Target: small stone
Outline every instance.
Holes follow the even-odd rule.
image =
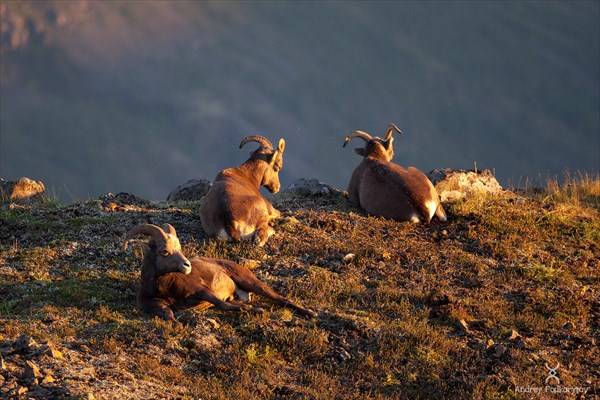
[[[472,341],[468,344],[470,348],[480,351],[485,349],[486,348],[486,344],[484,342],[476,341]]]
[[[520,337],[520,335],[517,331],[513,329],[510,333],[508,337],[507,336],[507,340],[512,341],[513,341]]]
[[[32,347],[37,345],[37,343],[29,336],[25,334],[23,334],[16,340],[13,346],[14,350],[18,352],[24,352],[29,351]]]
[[[34,362],[27,360],[24,372],[24,376],[27,378],[39,378],[43,377],[43,375],[40,370],[39,368]]]
[[[348,253],[343,257],[342,261],[347,264],[350,263],[355,259],[356,255],[353,253]]]
[[[499,344],[495,346],[494,351],[494,355],[498,358],[502,357],[507,351],[508,350],[505,345]]]
[[[0,388],[0,392],[6,393],[17,387],[17,385],[16,381],[13,380],[13,381],[4,382],[2,386]]]
[[[341,348],[340,347],[338,354],[338,359],[343,362],[344,362],[351,359],[352,357],[345,349]]]
[[[50,344],[49,344],[42,346],[39,351],[40,355],[45,355],[49,357],[58,359],[62,359],[63,357],[62,353],[58,350],[53,348]]]
[[[13,388],[14,393],[19,396],[24,394],[28,392],[29,389],[26,387],[21,386],[17,386],[14,390]]]
[[[78,346],[81,351],[85,353],[91,353],[91,350],[87,345],[83,344],[79,344],[79,346]]]
[[[516,348],[520,349],[524,349],[526,346],[526,342],[522,340],[519,340],[515,345]]]
[[[461,320],[457,321],[457,325],[459,329],[465,332],[467,332],[469,331],[469,327],[467,323],[464,319],[459,319]]]
[[[31,388],[32,386],[36,386],[39,384],[39,380],[36,378],[30,378],[23,381],[21,382],[24,383],[27,387]]]
[[[132,194],[124,192],[121,192],[116,195],[109,193],[100,196],[99,199],[101,202],[101,206],[109,210],[126,210],[132,206],[145,207],[149,205],[149,201]]]
[[[29,397],[34,398],[48,398],[50,393],[50,391],[40,386],[36,385],[29,387],[30,391],[29,392]]]

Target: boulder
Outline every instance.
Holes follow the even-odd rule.
[[[322,182],[315,178],[302,178],[290,184],[282,193],[305,197],[326,196],[342,195],[341,191],[329,185]]]
[[[428,177],[434,185],[440,197],[442,202],[457,200],[470,195],[486,193],[495,194],[501,193],[503,189],[493,175],[490,170],[454,170],[446,168],[447,169],[436,169],[429,172]]]
[[[40,181],[35,181],[23,176],[17,181],[6,181],[0,178],[0,202],[3,204],[7,203],[28,204],[36,204],[49,200],[45,194],[45,185]]]
[[[205,179],[193,179],[177,187],[169,193],[167,197],[167,201],[179,201],[177,200],[188,201],[201,200],[208,192],[212,184],[211,182]]]

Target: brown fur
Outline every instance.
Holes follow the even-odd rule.
[[[191,308],[205,309],[214,306],[221,310],[232,311],[250,310],[262,313],[262,309],[235,301],[236,291],[254,293],[269,298],[282,306],[290,308],[307,317],[316,317],[315,313],[299,306],[290,300],[279,295],[255,276],[251,271],[232,261],[201,257],[196,257],[189,260],[182,253],[174,228],[166,223],[163,231],[168,233],[169,243],[165,243],[164,239],[160,234],[149,231],[135,233],[135,228],[131,230],[135,234],[126,236],[124,246],[127,247],[127,241],[137,234],[151,234],[152,240],[143,246],[144,252],[138,298],[138,305],[140,309],[149,314],[158,316],[166,320],[176,321],[174,311]],[[146,225],[155,228],[162,229],[153,225]]]
[[[389,130],[385,140],[371,136],[360,131],[355,131],[361,134],[349,135],[346,139],[345,145],[352,137],[359,137],[366,141],[366,147],[355,149],[356,153],[364,157],[353,173],[347,189],[350,201],[360,206],[371,215],[381,216],[401,221],[417,221],[429,223],[431,219],[430,212],[426,204],[432,201],[437,205],[434,216],[443,221],[447,220],[446,215],[440,202],[438,194],[430,181],[421,171],[414,167],[404,168],[397,164],[391,162],[394,154],[392,145],[393,139]]]
[[[281,215],[260,192],[260,186],[264,186],[272,193],[277,193],[280,188],[278,172],[282,167],[282,154],[286,144],[281,138],[278,149],[274,150],[263,146],[251,153],[249,159],[238,167],[225,169],[218,174],[204,200],[200,210],[201,220],[204,231],[208,236],[216,237],[225,233],[230,240],[239,241],[245,238],[252,238],[261,246],[265,244],[268,238],[275,231],[268,225],[271,220]]]

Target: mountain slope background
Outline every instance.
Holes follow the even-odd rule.
[[[395,122],[405,133],[396,139],[396,163],[416,166],[425,171],[438,167],[492,168],[503,185],[521,186],[529,179],[535,183],[568,170],[598,171],[600,160],[600,6],[598,2],[146,2],[54,1],[1,1],[1,53],[0,176],[7,180],[25,176],[43,181],[54,196],[64,201],[93,197],[106,192],[128,191],[150,199],[163,199],[173,187],[195,177],[213,178],[220,169],[244,162],[248,149],[238,150],[239,141],[248,134],[262,134],[276,142],[281,136],[288,142],[281,177],[283,186],[300,177],[313,176],[343,189],[359,160],[351,150],[340,147],[346,134],[357,128],[380,136],[389,122]]]

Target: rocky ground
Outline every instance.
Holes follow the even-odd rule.
[[[201,201],[152,202],[123,194],[63,206],[47,200],[37,205],[5,205],[0,211],[0,397],[5,398],[89,398],[104,399],[197,398],[206,399],[261,398],[267,399],[512,398],[597,398],[600,394],[599,317],[600,213],[600,179],[583,177],[560,185],[551,182],[545,189],[522,192],[472,193],[444,203],[450,220],[445,224],[415,225],[371,217],[349,204],[341,192],[317,182],[273,197],[273,203],[283,214],[274,224],[276,233],[262,250],[247,243],[231,244],[206,239],[202,231],[198,212]],[[242,263],[277,291],[318,312],[316,320],[306,320],[261,298],[253,299],[266,313],[228,313],[216,310],[178,312],[179,327],[149,317],[136,309],[135,300],[141,260],[139,249],[122,251],[122,237],[133,226],[148,222],[158,224],[169,222],[177,229],[186,254],[228,258]],[[555,369],[556,378],[550,378],[549,367]]]

